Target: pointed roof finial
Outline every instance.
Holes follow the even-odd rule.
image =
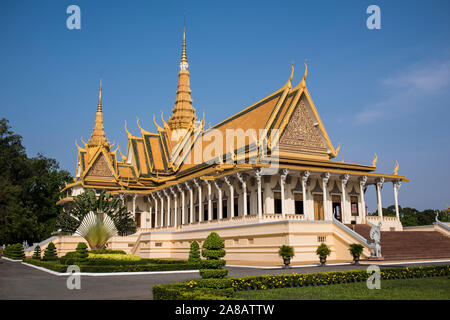
[[[97,112],[102,112],[102,100],[101,102],[102,98],[102,78],[100,78],[99,96],[98,105]]]
[[[92,132],[90,140],[88,142],[88,146],[97,146],[101,145],[105,146],[109,148],[110,144],[106,137],[106,135],[104,131],[103,123],[102,100],[102,79],[100,78],[99,96],[98,105],[96,113],[96,117],[93,132]]]
[[[178,75],[178,83],[177,96],[175,101],[175,105],[172,111],[172,117],[166,122],[171,130],[180,129],[187,129],[193,126],[196,119],[195,109],[192,105],[191,91],[190,86],[189,72],[188,68],[189,66],[186,51],[186,41],[185,26],[183,30],[183,35],[182,54],[180,64],[180,69]]]

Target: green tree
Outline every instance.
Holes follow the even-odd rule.
[[[84,260],[88,258],[88,253],[87,248],[88,248],[86,244],[83,242],[79,242],[76,249],[77,257],[80,259]]]
[[[126,207],[119,196],[114,196],[102,190],[97,197],[95,190],[89,189],[83,193],[75,197],[72,207],[69,214],[63,213],[59,216],[56,224],[56,228],[61,229],[62,233],[72,234],[84,223],[85,217],[92,212],[97,217],[91,221],[87,227],[86,234],[82,236],[87,240],[91,249],[102,249],[109,237],[113,236],[112,229],[107,229],[108,225],[104,221],[104,215],[108,216],[114,224],[115,228],[120,236],[124,236],[136,233],[137,227],[133,217],[126,209]]]
[[[44,255],[42,259],[46,261],[51,261],[56,260],[58,259],[56,251],[56,248],[52,241],[50,242],[44,252]]]
[[[32,257],[34,259],[41,259],[41,249],[39,245],[38,244],[35,248],[34,253]]]
[[[194,240],[191,244],[190,247],[188,262],[198,262],[201,260],[200,255],[200,250],[198,242]]]
[[[0,243],[12,243],[26,240],[31,243],[36,242],[49,237],[54,228],[55,219],[62,210],[56,203],[60,194],[59,190],[68,182],[72,181],[70,174],[64,170],[60,170],[57,162],[53,159],[46,158],[39,154],[33,158],[28,158],[22,143],[22,137],[12,131],[7,120],[3,118],[0,122],[0,237]]]
[[[203,244],[202,256],[207,259],[201,261],[201,268],[199,271],[202,278],[223,278],[228,274],[228,270],[222,269],[225,265],[225,260],[221,259],[225,256],[226,252],[223,247],[225,247],[224,242],[216,232],[212,232],[205,240]]]

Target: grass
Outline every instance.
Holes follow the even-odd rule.
[[[374,289],[372,290],[368,289],[365,282],[341,284],[313,287],[302,287],[263,290],[242,291],[234,293],[236,298],[252,300],[450,300],[450,276],[440,277],[412,279],[386,280],[381,280],[381,290]]]

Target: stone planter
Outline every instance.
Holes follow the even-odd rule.
[[[359,265],[360,257],[358,256],[353,257],[354,259],[354,263],[355,265]]]
[[[320,263],[322,267],[325,266],[326,261],[327,257],[325,256],[321,256],[319,257],[320,259]]]
[[[283,268],[289,268],[291,258],[289,257],[284,257],[283,260],[284,265]]]

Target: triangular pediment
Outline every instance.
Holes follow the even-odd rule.
[[[103,153],[100,153],[99,155],[85,176],[86,177],[114,177],[114,175],[108,163],[107,162]]]
[[[287,123],[280,136],[279,148],[280,152],[296,153],[312,155],[328,156],[328,149],[324,138],[319,126],[319,122],[314,117],[308,105],[308,103],[304,97],[302,97],[294,108]]]

